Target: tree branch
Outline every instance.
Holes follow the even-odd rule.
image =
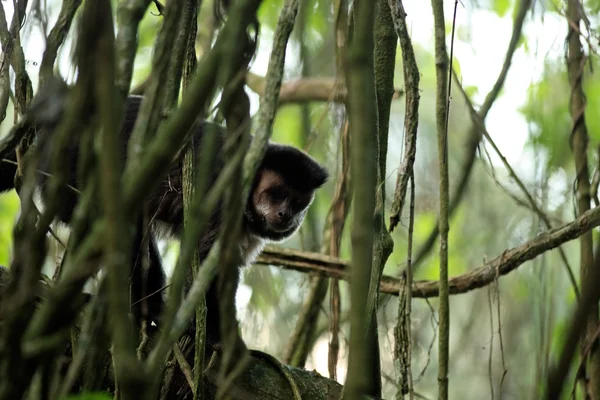
[[[231,392],[234,398],[263,399],[287,399],[291,398],[290,386],[279,368],[274,366],[270,356],[257,351],[252,351],[249,364],[236,383]],[[339,400],[343,387],[337,382],[322,376],[316,372],[287,366],[283,366],[294,380],[297,385],[300,394],[304,399],[327,400]],[[209,399],[213,399],[217,383],[217,376],[219,361],[210,363],[205,373],[208,386],[207,390]],[[191,390],[185,383],[185,377],[180,369],[176,369],[174,374],[172,387],[176,388],[176,396],[166,398],[188,398],[186,392]],[[10,278],[11,270],[0,265],[0,299],[4,299],[6,288]],[[188,341],[190,347],[182,348],[182,352],[187,356],[188,362],[193,355],[194,340]],[[44,296],[48,293],[46,284],[40,283],[38,295]],[[114,384],[111,380],[111,374],[107,374],[104,379],[103,386],[110,387]],[[70,354],[66,354],[66,363],[72,362]],[[84,294],[85,302],[89,300],[88,296]],[[105,365],[106,370],[110,369],[111,365]]]
[[[339,89],[336,85],[336,78],[332,77],[314,77],[312,78],[305,78],[289,81],[282,84],[279,94],[279,106],[288,103],[302,103],[311,101],[345,103],[347,100],[347,88],[344,86]],[[265,78],[252,73],[248,73],[246,79],[246,85],[254,92],[263,97],[265,90]],[[401,98],[404,94],[404,89],[394,89],[392,97],[395,100]]]
[[[595,207],[585,213],[575,220],[560,227],[541,234],[529,241],[519,246],[506,250],[501,254],[482,265],[466,273],[449,279],[449,294],[455,294],[466,293],[476,289],[484,287],[494,281],[498,275],[506,275],[516,269],[522,264],[569,241],[577,238],[594,228],[600,226],[600,207]],[[267,246],[256,262],[257,264],[272,265],[302,272],[316,272],[325,276],[349,281],[349,262],[317,253],[303,252]],[[413,297],[420,298],[438,297],[439,282],[422,280],[413,282]],[[398,295],[400,288],[400,282],[398,278],[384,275],[381,280],[379,290],[383,293]]]
[[[478,115],[484,120],[500,92],[503,86],[515,52],[519,43],[521,36],[525,18],[531,5],[531,0],[525,0],[520,2],[515,21],[511,38],[502,67],[501,71],[492,89],[486,97],[483,104],[478,111]],[[456,179],[457,183],[455,191],[450,200],[449,216],[452,217],[457,209],[466,190],[476,158],[477,151],[481,138],[480,133],[472,126],[467,135],[466,151],[467,155],[463,163],[460,179]],[[413,266],[415,272],[422,263],[433,247],[439,233],[438,226],[440,221],[436,221],[434,227],[422,246],[417,250]]]

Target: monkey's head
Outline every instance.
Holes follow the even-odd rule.
[[[287,238],[297,231],[304,219],[306,212],[314,197],[314,192],[328,180],[328,173],[322,166],[305,153],[293,147],[270,143],[255,179],[253,187],[246,208],[246,221],[251,232],[265,239],[272,241],[281,241]]]

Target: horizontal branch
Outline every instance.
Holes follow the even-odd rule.
[[[346,100],[347,91],[345,86],[338,90],[336,86],[336,82],[335,78],[324,78],[305,78],[282,83],[279,96],[279,105],[287,103],[300,103],[312,101],[325,102],[333,101],[343,104]],[[246,79],[246,85],[253,91],[261,96],[264,94],[265,78],[255,74],[248,73]],[[398,99],[404,95],[404,89],[395,89],[393,95],[393,99]]]
[[[318,102],[331,102],[343,103],[346,101],[347,91],[345,86],[338,90],[336,87],[336,82],[335,78],[329,77],[321,77],[317,78],[304,78],[286,82],[283,82],[279,93],[278,106],[291,103]],[[246,77],[246,85],[255,93],[261,96],[264,94],[265,78],[249,72]],[[148,79],[145,80],[132,89],[130,94],[143,95],[148,83]],[[392,99],[396,100],[404,96],[404,89],[395,88]]]
[[[506,250],[500,255],[478,267],[464,274],[449,279],[450,294],[456,294],[465,293],[486,286],[495,280],[497,276],[506,275],[524,263],[547,251],[555,248],[564,243],[577,238],[583,234],[600,225],[600,207],[595,207],[585,213],[575,220],[560,227],[540,234],[533,239],[519,246]],[[258,264],[272,265],[302,272],[315,272],[323,276],[346,280],[349,280],[349,262],[336,258],[316,253],[304,252],[267,246],[256,262]],[[426,298],[438,296],[439,286],[439,281],[414,281],[413,286],[413,297]],[[399,278],[383,275],[380,284],[380,292],[397,295],[400,288]]]

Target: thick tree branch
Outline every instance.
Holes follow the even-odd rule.
[[[349,94],[347,108],[350,125],[350,168],[352,179],[355,183],[354,192],[353,224],[351,234],[352,258],[352,285],[350,293],[351,306],[350,311],[350,330],[348,366],[344,396],[345,400],[358,400],[367,395],[373,396],[380,386],[374,381],[371,371],[376,366],[378,354],[372,351],[372,342],[376,339],[371,328],[372,310],[369,305],[377,288],[372,272],[373,266],[373,249],[375,228],[374,213],[376,205],[377,183],[377,160],[378,140],[377,109],[374,76],[374,38],[375,2],[361,1],[355,3],[355,14],[353,34],[349,39],[345,70],[345,76]]]
[[[138,42],[138,26],[144,14],[150,3],[150,0],[122,0],[117,7],[118,31],[115,41],[115,46],[117,61],[117,76],[116,83],[122,97],[125,98],[129,90],[133,74],[133,68]]]
[[[82,0],[66,0],[68,1],[63,1],[59,15],[56,23],[50,32],[46,41],[46,48],[44,52],[40,68],[39,76],[41,81],[44,83],[53,75],[53,69],[57,56],[59,47],[64,43],[73,21],[75,14],[82,2]]]
[[[279,94],[279,106],[288,103],[300,103],[313,101],[322,102],[328,102],[345,103],[347,100],[347,89],[345,86],[339,87],[334,77],[314,77],[292,80],[282,84]],[[246,79],[246,85],[254,92],[263,97],[265,88],[265,78],[252,73],[248,73]],[[401,98],[404,94],[404,89],[394,89],[392,98],[395,100]]]
[[[584,71],[587,59],[580,42],[578,32],[581,21],[584,16],[583,8],[578,0],[568,0],[567,5],[567,13],[566,18],[568,22],[566,61],[571,91],[569,108],[573,123],[571,134],[569,139],[573,153],[576,172],[573,197],[577,202],[577,213],[584,214],[590,209],[591,202],[590,189],[590,179],[588,163],[588,144],[590,139],[586,124],[585,114],[587,107],[587,101],[583,87]],[[584,398],[600,399],[600,348],[595,337],[598,326],[598,301],[589,311],[584,337],[580,337],[580,345],[582,349],[591,344],[591,351],[585,357],[586,373],[578,377],[585,392]],[[594,241],[592,232],[587,232],[581,236],[579,243],[580,265],[580,282],[587,282],[596,275],[592,271],[598,267],[594,261]],[[551,398],[559,398],[561,381],[556,392],[550,394]]]
[[[577,238],[594,228],[600,226],[600,207],[595,207],[585,213],[575,220],[560,227],[541,234],[521,245],[504,251],[503,253],[484,264],[466,273],[449,279],[449,294],[462,294],[483,287],[493,282],[498,275],[506,275],[516,269],[522,264],[569,241]],[[316,272],[326,276],[345,280],[349,280],[349,262],[317,253],[301,252],[268,246],[255,263],[278,266],[302,272]],[[438,297],[439,281],[422,281],[413,282],[413,297],[422,298]],[[379,292],[397,295],[400,289],[400,282],[398,278],[383,275],[380,283]]]
[[[404,156],[398,172],[395,191],[393,201],[390,212],[390,223],[389,228],[392,232],[400,220],[406,196],[409,178],[414,175],[414,165],[416,153],[419,114],[418,113],[420,99],[419,88],[420,74],[409,33],[409,29],[406,23],[406,13],[401,2],[390,1],[390,8],[393,19],[394,28],[399,40],[402,51],[404,81],[406,90],[405,109],[405,117],[404,126],[406,133],[404,141]]]
[[[438,145],[439,193],[439,215],[438,220],[439,242],[439,272],[440,276],[439,287],[439,299],[438,312],[439,316],[438,373],[439,400],[448,399],[448,378],[450,322],[449,291],[448,282],[448,243],[449,221],[449,178],[447,156],[448,119],[450,102],[450,90],[447,86],[450,77],[449,72],[448,54],[446,50],[446,39],[443,0],[432,0],[432,7],[434,19],[435,58],[436,80],[436,122]]]
[[[310,102],[333,102],[343,104],[347,101],[347,89],[345,86],[339,87],[335,77],[313,77],[296,79],[287,82],[283,82],[279,94],[278,107],[287,104],[292,104]],[[246,84],[249,89],[260,96],[264,96],[266,82],[264,77],[249,72],[246,77]],[[148,85],[149,77],[131,90],[131,94],[143,95]],[[404,96],[404,89],[395,87],[392,99],[397,100]]]

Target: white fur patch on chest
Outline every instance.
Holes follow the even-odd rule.
[[[261,238],[253,234],[249,233],[244,233],[240,241],[240,248],[242,256],[246,266],[253,263],[256,258],[260,253],[263,249],[265,245],[265,241]]]
[[[152,229],[157,238],[157,239],[170,240],[174,239],[179,240],[180,238],[173,234],[172,230],[169,224],[166,223],[155,218],[152,222]]]

